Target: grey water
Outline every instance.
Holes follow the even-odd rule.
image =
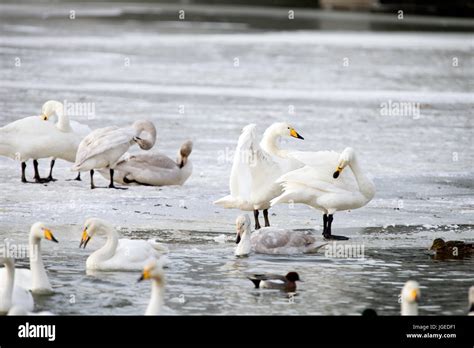
[[[421,286],[420,314],[463,315],[467,309],[467,289],[474,284],[474,259],[435,261],[426,251],[435,237],[474,241],[473,69],[472,33],[458,32],[321,31],[309,29],[276,30],[236,20],[229,22],[140,20],[140,14],[159,13],[160,4],[81,4],[73,2],[50,5],[0,3],[0,126],[26,116],[40,114],[43,102],[50,99],[93,104],[95,114],[70,117],[93,128],[129,124],[144,117],[153,121],[158,129],[157,149],[174,157],[182,141],[193,139],[195,146],[190,158],[195,171],[183,187],[131,187],[128,191],[90,190],[87,174],[82,182],[65,181],[74,177],[70,163],[58,161],[55,170],[56,182],[42,185],[20,183],[20,163],[0,157],[0,238],[26,245],[31,224],[40,220],[51,226],[59,244],[43,241],[43,258],[56,294],[36,297],[36,310],[46,310],[59,314],[131,315],[144,313],[150,294],[149,284],[136,281],[140,275],[133,272],[101,272],[88,275],[84,268],[87,256],[104,242],[94,238],[85,250],[79,249],[82,222],[94,216],[110,220],[125,238],[156,238],[170,247],[170,266],[166,271],[166,313],[172,315],[231,314],[320,315],[356,315],[369,306],[385,316],[399,314],[398,296],[405,281],[415,278]],[[364,169],[372,175],[378,194],[365,208],[335,214],[334,233],[351,236],[349,244],[364,247],[364,258],[328,258],[325,254],[294,256],[251,255],[247,258],[234,258],[235,218],[241,213],[212,206],[212,201],[228,193],[228,181],[234,149],[242,126],[257,122],[260,133],[273,122],[288,120],[306,140],[286,140],[282,147],[312,151],[352,147],[357,150]],[[311,229],[318,238],[321,233],[321,214],[304,206],[280,206],[271,209],[271,225],[291,229]],[[303,280],[294,296],[277,291],[258,291],[246,277],[247,272],[298,272]],[[412,102],[416,110],[403,114],[382,111],[389,103]],[[46,159],[40,161],[41,173],[46,176],[49,165]],[[27,259],[20,259],[16,266],[27,267]],[[31,162],[27,168],[29,178],[33,177]],[[70,19],[70,10],[76,10],[76,19]],[[107,182],[98,177],[96,182],[103,185]]]

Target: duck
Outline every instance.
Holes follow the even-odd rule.
[[[263,254],[282,254],[287,255],[292,254],[315,253],[328,243],[322,244],[318,243],[315,237],[308,232],[302,231],[295,231],[280,229],[269,227],[262,228],[251,234],[251,222],[248,214],[237,216],[236,223],[237,234],[236,243],[238,244],[233,255],[240,257],[249,255],[252,251]]]
[[[256,131],[256,124],[250,124],[244,127],[238,140],[229,181],[230,194],[213,202],[227,209],[237,209],[245,211],[253,211],[256,230],[261,228],[259,221],[259,211],[262,209],[266,228],[270,226],[268,214],[271,200],[281,194],[282,190],[279,184],[275,183],[276,179],[288,171],[301,167],[301,163],[287,156],[289,151],[280,148],[278,142],[283,137],[290,137],[305,140],[289,123],[279,122],[273,124],[265,130],[262,140],[258,142]]]
[[[124,127],[120,128],[113,126],[97,129],[92,132],[81,141],[78,148],[74,165],[72,171],[90,171],[91,185],[91,189],[96,189],[93,178],[95,169],[109,169],[110,181],[109,188],[120,189],[126,189],[114,186],[114,170],[121,157],[127,152],[130,147],[136,143],[142,150],[149,150],[154,146],[156,139],[156,128],[152,122],[144,120],[138,120],[130,127]],[[140,137],[143,132],[147,132],[151,139],[145,139]]]
[[[296,281],[302,281],[299,276],[298,272],[289,272],[285,275],[271,274],[253,274],[248,276],[248,279],[252,281],[256,288],[271,289],[277,289],[282,290],[288,292],[296,292]]]
[[[163,268],[161,263],[157,259],[153,259],[148,261],[144,267],[141,275],[137,282],[145,280],[151,280],[152,284],[151,297],[149,303],[145,312],[145,315],[157,315],[161,314],[163,308],[164,300],[165,276]]]
[[[15,284],[32,291],[35,294],[49,294],[53,293],[53,289],[51,285],[44,266],[41,251],[41,240],[44,239],[57,243],[59,242],[54,236],[50,229],[42,222],[36,222],[30,227],[29,242],[29,249],[30,269],[26,269],[22,268],[16,269],[16,273]],[[6,277],[5,273],[6,269],[2,269],[0,272],[0,277]]]
[[[32,311],[34,307],[34,300],[30,291],[20,286],[15,284],[15,266],[13,258],[0,256],[0,264],[3,264],[5,268],[5,272],[1,276],[2,281],[0,283],[0,314],[5,314],[14,306],[19,306],[23,308],[27,311]]]
[[[401,316],[418,316],[418,305],[420,298],[421,294],[418,282],[412,280],[408,280],[404,285],[401,292]]]
[[[308,205],[323,212],[323,237],[328,240],[347,240],[349,237],[333,235],[332,230],[333,214],[338,211],[351,210],[363,207],[371,201],[376,192],[374,183],[363,171],[360,166],[354,149],[348,147],[341,153],[330,151],[308,152],[294,152],[289,155],[306,165],[283,175],[276,181],[283,186],[283,193],[270,201],[272,206],[281,203],[299,203]]]
[[[445,241],[441,238],[436,238],[430,248],[430,250],[434,252],[434,257],[437,259],[458,258],[462,258],[474,255],[474,243],[468,243],[461,241]]]
[[[164,245],[153,240],[141,240],[119,239],[118,234],[113,226],[108,222],[102,219],[96,218],[90,218],[85,221],[79,247],[85,248],[90,240],[95,235],[104,235],[107,239],[105,245],[91,254],[86,260],[86,270],[107,271],[133,271],[142,270],[143,264],[151,258],[159,258],[168,252],[168,248]]]
[[[183,185],[192,173],[193,168],[192,163],[188,158],[192,151],[193,144],[192,141],[187,141],[180,146],[177,162],[165,155],[160,153],[146,153],[129,156],[124,156],[125,158],[118,162],[115,168],[114,182],[124,184],[132,184],[152,186]],[[100,170],[100,172],[106,179],[110,179],[108,170]]]

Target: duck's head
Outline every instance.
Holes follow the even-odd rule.
[[[152,259],[145,265],[142,273],[140,279],[139,277],[138,282],[145,280],[152,279],[159,283],[160,285],[164,285],[165,279],[165,277],[162,265],[160,261],[155,259]]]
[[[278,136],[285,137],[292,137],[303,140],[305,139],[289,124],[285,122],[279,122],[273,124],[269,127],[269,131]]]
[[[248,231],[250,228],[250,222],[251,224],[250,218],[248,214],[244,214],[237,217],[236,222],[236,228],[237,232],[236,243],[240,243],[241,238],[245,231]]]
[[[108,231],[113,230],[113,227],[107,221],[97,218],[90,218],[85,221],[82,233],[81,241],[79,247],[85,248],[88,243],[93,236],[98,233],[105,233]]]
[[[446,242],[442,239],[440,238],[436,238],[433,242],[432,247],[431,245],[430,250],[434,250],[434,251],[442,249],[446,246]]]
[[[42,120],[48,120],[53,114],[62,113],[63,111],[63,105],[60,101],[51,100],[46,102],[45,102],[42,107],[42,113],[40,116]]]
[[[411,280],[406,282],[402,290],[401,295],[402,301],[411,304],[418,303],[420,298],[420,290],[418,282]]]
[[[338,165],[334,173],[333,172],[333,177],[334,179],[338,178],[340,174],[345,167],[350,164],[350,162],[354,160],[355,156],[355,152],[352,147],[348,147],[340,154],[339,158]]]
[[[288,281],[292,282],[299,281],[303,281],[300,278],[298,273],[296,272],[289,272],[285,277]]]
[[[180,149],[178,163],[180,168],[183,168],[186,164],[188,160],[188,158],[192,151],[193,143],[193,142],[189,140],[182,144]]]
[[[35,222],[37,223],[33,224],[30,230],[30,237],[34,240],[39,240],[44,239],[58,243],[58,242],[51,231],[44,223],[40,222]]]

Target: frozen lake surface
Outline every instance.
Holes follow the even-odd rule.
[[[143,314],[149,297],[149,284],[135,283],[140,274],[121,272],[85,274],[85,261],[90,252],[98,248],[103,241],[95,237],[84,251],[78,248],[83,222],[89,217],[100,217],[112,221],[126,238],[155,238],[169,245],[171,265],[167,272],[166,302],[169,314],[357,314],[369,306],[384,314],[399,314],[398,295],[405,280],[416,279],[422,287],[421,314],[464,314],[467,309],[467,290],[474,282],[474,260],[435,261],[425,252],[435,238],[474,240],[474,178],[472,33],[262,31],[240,23],[176,22],[141,21],[121,15],[120,4],[103,9],[76,4],[47,7],[0,5],[0,125],[41,112],[42,102],[51,99],[94,103],[95,115],[72,117],[95,128],[111,125],[127,125],[142,117],[153,121],[158,129],[157,149],[174,156],[182,142],[192,138],[194,173],[183,187],[133,187],[126,191],[99,189],[90,191],[88,174],[82,182],[65,181],[74,177],[70,163],[57,161],[55,173],[58,182],[42,185],[20,183],[20,163],[0,157],[0,239],[9,238],[18,243],[27,243],[29,227],[38,220],[49,224],[60,244],[43,242],[44,258],[56,294],[36,299],[37,309],[63,314]],[[274,256],[256,255],[240,260],[233,256],[236,211],[214,207],[211,202],[227,193],[233,151],[242,126],[256,122],[261,132],[273,122],[288,120],[305,139],[284,141],[283,147],[304,150],[341,150],[348,145],[356,148],[364,168],[371,173],[377,188],[376,197],[363,209],[335,214],[333,232],[350,236],[350,244],[364,244],[365,259],[326,258],[324,254],[309,256]],[[280,292],[254,290],[244,273],[255,271],[284,272],[296,270],[304,280],[293,299]],[[318,238],[321,233],[321,214],[302,205],[291,209],[283,205],[271,210],[272,225],[294,229],[313,229]],[[382,114],[382,102],[418,102],[420,113],[401,116]],[[48,160],[39,161],[43,175],[47,175]],[[76,20],[68,19],[70,8],[76,9]],[[147,7],[136,5],[136,13],[148,12]],[[26,170],[32,178],[32,163]],[[107,183],[97,175],[97,184]],[[27,265],[27,259],[17,263]]]

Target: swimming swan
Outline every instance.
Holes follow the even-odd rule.
[[[29,241],[29,249],[30,269],[18,268],[16,272],[15,284],[31,291],[36,294],[45,294],[52,293],[53,291],[44,266],[41,254],[41,239],[45,239],[50,241],[57,242],[50,229],[46,227],[44,223],[38,222],[33,224],[30,230]],[[5,270],[0,270],[0,277],[4,277]]]
[[[93,253],[89,256],[86,262],[86,269],[90,270],[111,271],[129,271],[142,270],[143,264],[151,258],[158,258],[168,251],[167,247],[152,240],[141,240],[119,239],[116,231],[113,226],[104,220],[96,218],[90,218],[85,221],[80,246],[85,248],[91,238],[96,234],[106,236],[107,240],[104,246]]]
[[[192,163],[188,158],[192,150],[193,145],[191,141],[187,141],[182,144],[178,155],[178,159],[176,162],[163,154],[159,153],[147,153],[135,155],[120,161],[115,168],[114,181],[118,183],[127,184],[131,183],[135,184],[151,186],[182,185],[189,178],[192,173]],[[105,178],[110,179],[108,171],[100,170],[100,172]]]
[[[250,229],[250,217],[246,214],[239,216],[236,220],[237,237],[236,240],[237,246],[234,253],[237,256],[245,256],[249,254],[253,251],[257,253],[268,254],[283,254],[287,255],[291,254],[314,253],[327,244],[318,244],[313,236],[309,233],[301,231],[294,231],[271,228],[271,227],[261,229],[252,233]]]
[[[101,169],[105,168],[109,169],[110,177],[110,181],[109,188],[115,188],[113,179],[114,175],[114,170],[121,157],[125,154],[132,145],[136,143],[144,150],[148,150],[152,148],[156,140],[156,128],[150,121],[138,120],[130,127],[119,128],[115,126],[107,127],[98,129],[92,132],[82,140],[77,151],[76,160],[72,169],[75,171],[90,171],[91,181],[91,189],[96,188],[93,181],[94,169]],[[150,140],[141,138],[142,131],[148,133],[151,138]]]
[[[288,157],[288,151],[279,148],[278,142],[281,137],[292,137],[300,139],[305,139],[297,133],[293,127],[286,123],[275,123],[266,129],[259,145],[257,140],[255,124],[250,124],[244,127],[239,138],[233,162],[230,178],[230,194],[214,202],[214,204],[224,207],[254,212],[255,224],[255,230],[261,227],[258,220],[259,210],[263,210],[264,218],[266,227],[270,226],[268,211],[270,207],[270,200],[278,196],[281,192],[281,186],[274,181],[284,173],[302,166],[299,162]]]
[[[165,277],[162,265],[159,261],[154,259],[148,262],[143,269],[143,272],[141,276],[138,280],[139,282],[145,280],[152,279],[152,288],[150,301],[148,305],[146,310],[145,315],[159,315],[162,310],[164,301],[163,296],[164,298]]]
[[[14,260],[9,257],[0,257],[0,263],[6,267],[1,277],[0,288],[0,314],[8,313],[11,307],[15,306],[19,306],[28,311],[32,311],[34,307],[34,301],[31,292],[15,284],[15,271]]]
[[[402,289],[401,296],[401,315],[403,316],[418,315],[418,304],[420,297],[420,290],[418,282],[411,280],[407,281]]]
[[[347,237],[333,235],[331,230],[333,215],[336,211],[357,209],[364,206],[371,201],[375,194],[375,187],[373,183],[360,168],[356,155],[352,148],[346,148],[341,154],[331,151],[309,152],[295,152],[289,155],[306,165],[302,168],[292,171],[280,177],[277,181],[283,185],[283,193],[271,201],[272,206],[279,203],[302,203],[323,211],[323,235],[326,239],[347,240]],[[343,172],[345,167],[349,168]]]

